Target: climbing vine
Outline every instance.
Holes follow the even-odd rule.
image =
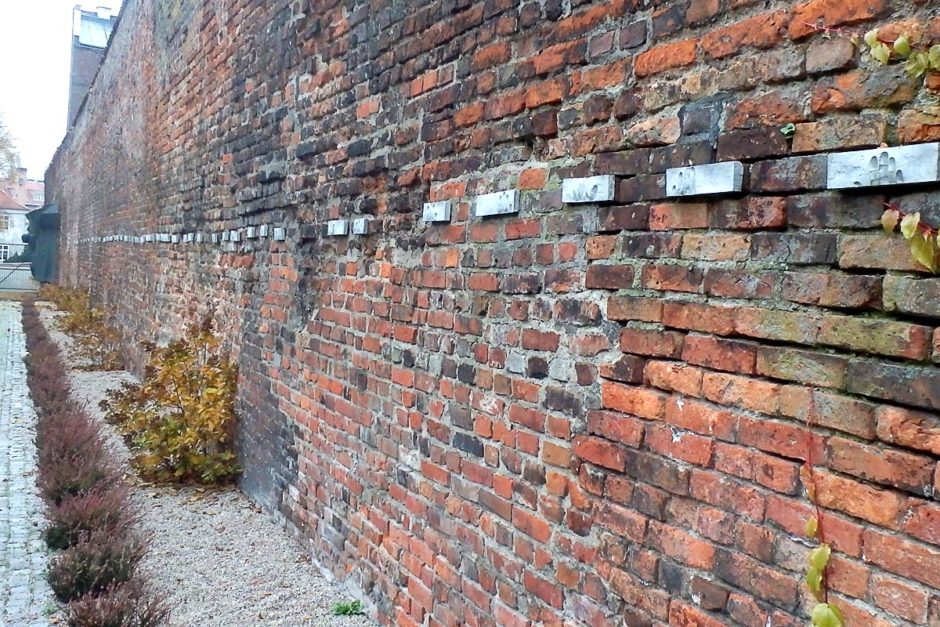
[[[914,78],[921,78],[929,72],[940,72],[940,44],[930,46],[913,42],[911,36],[903,33],[892,40],[880,37],[878,29],[874,29],[865,34],[864,41],[869,49],[869,53],[872,58],[882,64],[887,64],[895,60],[903,60],[908,74]]]
[[[901,234],[908,240],[913,258],[919,263],[933,272],[937,272],[940,255],[940,245],[938,245],[938,230],[922,222],[920,212],[906,214],[897,207],[891,204],[886,204],[886,209],[882,216],[881,223],[886,232],[893,233],[900,227]]]
[[[818,503],[817,484],[815,473],[815,448],[812,441],[812,417],[815,413],[815,397],[810,393],[810,401],[806,421],[807,427],[806,458],[800,472],[801,479],[806,489],[808,498],[815,508],[815,514],[806,522],[805,533],[808,538],[817,542],[817,546],[812,549],[808,555],[805,582],[817,602],[811,613],[811,624],[815,627],[845,627],[844,617],[838,606],[829,602],[826,582],[828,566],[831,554],[831,546],[826,542],[823,523],[823,512]]]
[[[883,36],[878,29],[869,30],[863,37],[837,28],[811,25],[814,29],[828,37],[835,35],[849,38],[858,47],[863,41],[872,60],[884,65],[894,62],[904,62],[906,71],[912,78],[919,79],[930,73],[940,73],[940,44],[932,45],[917,41],[911,35],[903,33],[891,39]],[[922,222],[920,212],[906,213],[888,202],[880,223],[888,234],[899,231],[909,243],[912,256],[920,265],[936,273],[940,267],[940,245],[938,241],[938,229]],[[797,131],[795,125],[789,124],[780,129],[785,136],[790,137]]]

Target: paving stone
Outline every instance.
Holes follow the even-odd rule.
[[[21,306],[17,303],[0,301],[0,363],[0,625],[44,627],[50,624],[45,614],[45,609],[55,605],[52,593],[45,579],[47,552],[41,538],[43,523],[43,505],[36,487],[36,453],[34,444],[36,417],[29,397],[23,358],[26,353],[25,342],[21,321]]]

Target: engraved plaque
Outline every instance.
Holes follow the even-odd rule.
[[[239,242],[241,239],[240,232],[237,230],[231,230],[229,240],[232,242]]]
[[[368,233],[369,225],[369,219],[365,218],[361,218],[353,220],[352,225],[352,233],[356,235],[363,235]]]
[[[204,240],[204,234],[200,232],[198,234],[197,232],[195,237],[197,243],[202,243]]]
[[[273,239],[276,241],[286,241],[286,228],[280,227],[275,227],[273,230]]]
[[[172,234],[171,237],[171,242],[175,244],[179,243],[180,242],[180,238],[178,234]]]
[[[257,228],[252,226],[246,228],[246,238],[249,239],[253,239],[257,237]]]
[[[266,225],[261,225],[259,228],[259,237],[264,238],[265,238],[269,236],[269,225],[265,224]]]
[[[940,180],[940,143],[931,143],[831,154],[828,158],[828,189],[842,189],[890,186],[934,182]]]
[[[741,192],[743,181],[743,163],[736,161],[669,169],[666,173],[666,186],[667,196],[673,197],[711,195]]]
[[[518,213],[519,209],[519,192],[516,190],[507,190],[509,191],[497,192],[479,196],[475,199],[474,206],[474,213],[476,217],[480,217],[511,214]]]
[[[564,179],[562,186],[562,200],[565,204],[610,202],[614,199],[615,185],[615,177],[611,175],[603,175],[584,178]]]
[[[330,236],[342,236],[348,234],[349,223],[345,220],[332,220],[327,223],[327,234]]]
[[[159,240],[164,243],[168,243],[171,241],[171,237],[169,233],[164,233],[159,235]]]
[[[220,239],[220,237],[218,233],[213,233],[211,236],[211,242],[214,243],[218,243]],[[225,234],[225,233],[221,234],[224,238]]]
[[[450,201],[439,201],[437,202],[425,203],[423,207],[423,221],[428,223],[441,222],[451,222],[452,205]]]

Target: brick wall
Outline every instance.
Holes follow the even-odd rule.
[[[940,418],[940,282],[913,263],[903,241],[878,230],[886,199],[940,225],[938,187],[826,191],[827,152],[940,139],[937,94],[908,79],[898,66],[876,67],[842,37],[817,32],[809,24],[823,23],[857,32],[892,24],[940,41],[940,12],[930,0],[688,1],[435,0],[430,2],[129,0],[86,108],[56,157],[49,194],[63,207],[62,281],[90,287],[108,306],[129,341],[170,338],[195,316],[212,309],[240,363],[239,412],[245,489],[305,539],[318,558],[367,597],[383,623],[438,625],[802,625],[811,602],[802,581],[807,544],[799,539],[812,510],[799,474],[808,455],[816,466],[825,532],[835,550],[829,586],[852,626],[940,622]],[[680,202],[665,195],[666,168],[731,160],[746,162],[744,194]],[[89,241],[109,235],[213,233],[262,225],[287,228],[286,240],[244,238],[239,243]],[[618,176],[615,204],[562,204],[560,180],[592,173]],[[511,187],[522,191],[518,216],[471,218],[474,196]],[[366,236],[326,237],[328,219],[372,217]],[[424,201],[454,200],[453,222],[434,226],[420,220]],[[778,131],[790,121],[798,126],[793,140]]]

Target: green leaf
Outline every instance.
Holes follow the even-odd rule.
[[[924,75],[930,67],[929,57],[927,53],[922,51],[913,53],[909,58],[905,66],[905,70],[911,77],[916,78]]]
[[[940,71],[940,45],[934,45],[929,49],[928,54],[928,60],[932,69],[936,71]]]
[[[836,606],[826,603],[819,603],[814,607],[811,617],[811,622],[814,627],[845,627],[844,619],[841,613]]]
[[[809,563],[811,567],[821,572],[824,571],[828,563],[831,553],[831,547],[827,544],[821,544],[810,552],[809,559]]]
[[[796,125],[793,123],[788,123],[780,128],[780,132],[787,137],[792,137],[796,132]]]
[[[895,41],[893,45],[895,53],[905,58],[909,56],[912,50],[910,40],[906,35],[900,35]]]
[[[896,229],[900,219],[900,212],[895,209],[888,209],[882,214],[881,223],[885,231],[889,233],[893,233],[895,229]]]
[[[886,64],[890,61],[891,52],[890,48],[885,44],[877,44],[871,48],[871,57],[882,64]]]
[[[816,517],[811,517],[813,518],[808,519],[805,526],[805,533],[808,538],[812,539],[816,539],[818,531],[818,521]]]
[[[865,33],[864,40],[869,47],[872,48],[879,44],[878,33],[878,29],[873,29]]]
[[[920,213],[918,212],[906,215],[900,222],[902,236],[909,240],[917,233],[918,226],[920,222]]]
[[[820,570],[811,567],[807,570],[805,582],[808,588],[817,600],[822,600],[822,583],[823,575]]]
[[[937,271],[936,261],[937,251],[935,240],[930,234],[925,233],[923,236],[915,237],[910,240],[910,244],[912,255],[916,261],[933,272]]]

